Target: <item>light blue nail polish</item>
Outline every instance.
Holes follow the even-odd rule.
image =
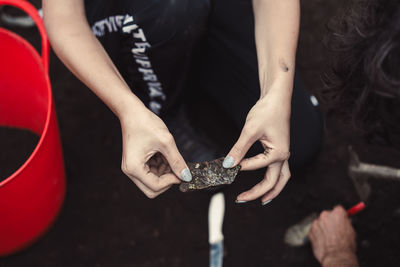
[[[225,158],[222,164],[224,168],[231,168],[234,164],[234,158],[231,156],[229,156]]]
[[[240,200],[236,200],[235,202],[238,204],[245,203],[248,201]]]
[[[185,168],[181,173],[181,179],[186,182],[190,182],[192,179],[192,175],[189,169],[187,168]]]
[[[268,200],[264,202],[261,204],[264,206],[271,202],[273,200]]]

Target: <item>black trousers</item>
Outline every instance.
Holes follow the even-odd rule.
[[[242,127],[248,112],[259,98],[260,89],[254,35],[254,21],[251,0],[121,0],[112,2],[107,0],[89,0],[85,3],[87,17],[94,33],[99,39],[136,95],[156,113],[162,115],[175,105],[180,95],[188,90],[199,90],[205,92],[229,114],[238,127]],[[296,75],[292,103],[291,134],[291,156],[290,163],[292,170],[304,166],[318,150],[322,139],[322,125],[320,113]]]

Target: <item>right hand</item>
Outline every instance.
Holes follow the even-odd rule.
[[[337,206],[331,211],[323,211],[318,218],[313,223],[309,235],[314,255],[319,262],[324,266],[358,266],[355,253],[356,249],[356,235],[346,212],[342,206]]]
[[[178,150],[173,137],[162,120],[156,115],[146,108],[143,108],[130,112],[120,119],[121,123],[123,144],[122,167],[123,172],[132,180],[147,197],[154,198],[167,190],[174,184],[179,184],[181,180],[188,181],[192,179],[190,172],[183,158]]]

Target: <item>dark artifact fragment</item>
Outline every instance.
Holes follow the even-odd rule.
[[[181,192],[186,192],[205,189],[214,189],[219,188],[223,185],[228,185],[232,183],[237,175],[241,167],[240,164],[234,167],[229,169],[224,168],[222,165],[224,158],[219,158],[212,161],[197,163],[187,163],[193,177],[191,182],[182,182],[179,188]]]

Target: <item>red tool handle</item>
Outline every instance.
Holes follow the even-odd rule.
[[[364,209],[365,209],[366,206],[364,202],[359,202],[359,203],[355,205],[349,209],[348,208],[347,213],[349,217],[354,215],[358,213]]]
[[[42,46],[41,54],[42,62],[45,72],[48,73],[49,63],[49,43],[46,31],[44,25],[43,21],[40,16],[37,10],[33,5],[28,2],[24,0],[0,0],[0,5],[8,5],[16,7],[22,10],[28,14],[36,24],[38,29],[41,36]]]

